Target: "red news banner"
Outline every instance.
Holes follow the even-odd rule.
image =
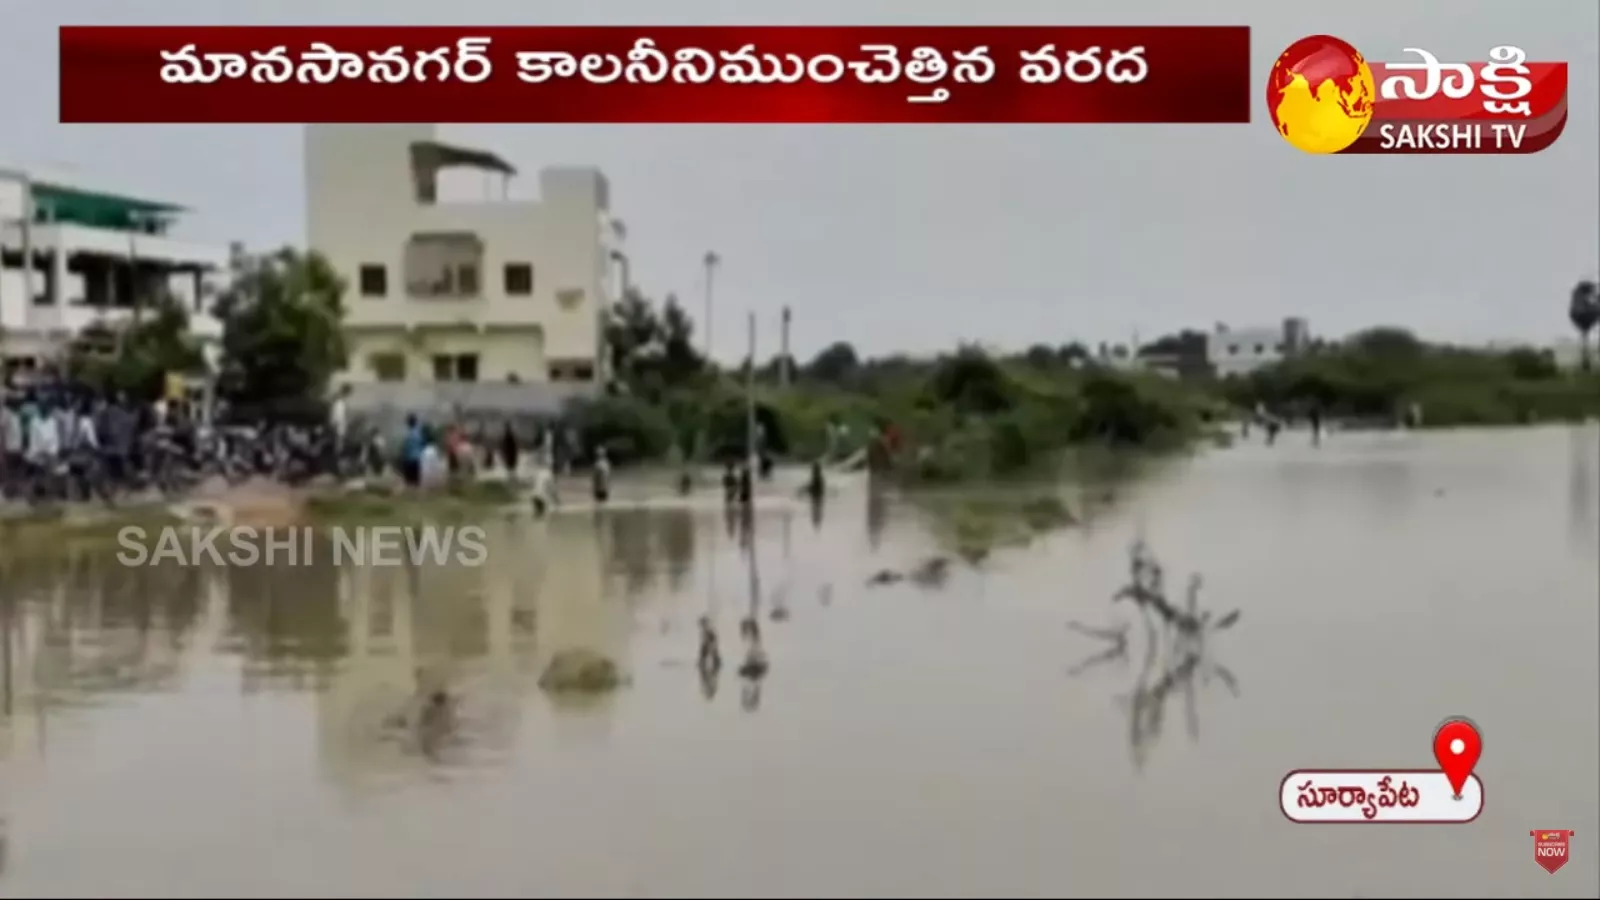
[[[60,119],[67,123],[434,122],[845,123],[1248,123],[1252,115],[1249,27],[547,27],[510,28],[296,27],[63,27],[60,31]]]
[[[1478,63],[1444,63],[1426,50],[1411,49],[1418,61],[1369,63],[1378,92],[1373,105],[1373,119],[1365,133],[1342,153],[1363,154],[1530,154],[1551,146],[1561,136],[1567,121],[1568,68],[1565,62],[1530,62],[1522,48],[1502,46],[1491,49],[1489,61]]]

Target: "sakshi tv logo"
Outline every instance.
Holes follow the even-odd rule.
[[[1411,61],[1370,62],[1353,45],[1331,35],[1314,35],[1297,40],[1278,57],[1267,79],[1266,98],[1270,119],[1287,144],[1310,154],[1530,154],[1546,149],[1562,135],[1567,119],[1567,62],[1531,62],[1522,47],[1507,45],[1493,47],[1482,62],[1445,62],[1427,49],[1406,48]]]

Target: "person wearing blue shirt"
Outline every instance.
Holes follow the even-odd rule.
[[[426,443],[424,432],[415,415],[408,415],[406,421],[406,430],[401,449],[401,469],[403,479],[408,486],[416,486],[420,484],[422,458]]]

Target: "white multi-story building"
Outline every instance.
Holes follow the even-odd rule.
[[[343,380],[357,389],[390,386],[395,396],[422,397],[420,387],[475,385],[467,392],[481,397],[492,383],[513,386],[508,395],[551,382],[586,390],[605,378],[603,318],[615,289],[608,181],[593,168],[547,168],[538,174],[538,200],[505,200],[514,168],[491,152],[441,143],[429,125],[310,125],[305,132],[308,234],[310,247],[325,256],[346,281],[346,332],[350,361]],[[440,172],[452,168],[475,169],[502,183],[501,199],[447,201],[440,197]]]
[[[1310,341],[1308,322],[1302,318],[1287,318],[1280,325],[1239,328],[1234,328],[1218,323],[1207,336],[1206,349],[1207,362],[1218,377],[1242,375],[1281,361],[1285,358],[1305,350]]]
[[[79,179],[15,169],[0,169],[0,355],[7,374],[34,369],[58,358],[85,327],[98,322],[113,326],[129,323],[152,301],[164,295],[182,302],[190,310],[191,330],[206,342],[213,361],[222,326],[211,314],[207,277],[227,266],[229,247],[172,238],[168,231],[184,210],[176,204],[113,193],[88,186]]]

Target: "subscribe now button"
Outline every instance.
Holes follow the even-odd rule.
[[[1333,771],[1298,770],[1288,773],[1280,787],[1280,806],[1285,816],[1296,823],[1375,823],[1447,824],[1472,822],[1482,813],[1484,799],[1482,782],[1475,775],[1468,776],[1457,798],[1447,775],[1439,770],[1355,770]]]

